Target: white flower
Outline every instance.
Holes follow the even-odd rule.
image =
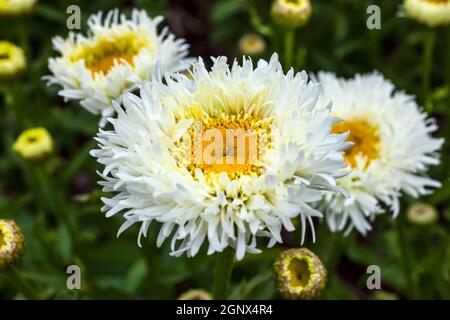
[[[349,131],[349,140],[355,144],[346,151],[345,158],[353,170],[349,175],[339,181],[338,185],[349,191],[352,197],[346,198],[332,194],[325,195],[326,219],[331,230],[341,230],[348,226],[347,233],[354,227],[363,234],[372,229],[369,221],[374,219],[376,215],[384,213],[386,209],[382,204],[389,207],[396,217],[399,209],[398,199],[402,191],[414,197],[429,193],[430,188],[440,187],[440,183],[425,176],[428,167],[439,163],[437,152],[443,144],[443,140],[430,137],[437,127],[433,119],[428,119],[415,102],[413,97],[395,89],[393,84],[378,74],[358,75],[352,80],[339,79],[328,73],[319,73],[318,78],[322,85],[322,93],[319,101],[323,104],[333,99],[332,114],[344,120],[333,127],[333,132],[340,133]]]
[[[403,6],[403,10],[405,15],[420,22],[429,26],[430,27],[434,27],[442,25],[448,25],[450,22],[450,0],[405,0]]]
[[[67,99],[81,100],[81,105],[94,114],[102,114],[102,125],[108,117],[113,114],[111,99],[120,99],[123,93],[137,88],[143,80],[150,80],[155,71],[157,64],[160,72],[175,72],[183,69],[187,64],[182,60],[188,53],[188,46],[183,39],[177,39],[165,28],[160,32],[156,29],[164,18],[160,17],[150,18],[145,11],[139,11],[134,9],[130,19],[115,10],[108,12],[104,20],[101,12],[90,17],[88,21],[89,32],[87,36],[70,32],[67,39],[58,36],[53,39],[54,48],[60,53],[60,57],[49,59],[49,68],[53,75],[46,77],[50,84],[59,84],[64,88],[58,93]]]
[[[107,218],[122,211],[125,222],[119,230],[119,234],[135,223],[141,224],[139,236],[146,235],[151,222],[156,221],[162,224],[156,244],[161,245],[166,238],[171,237],[172,255],[179,256],[184,252],[193,257],[206,239],[209,243],[208,254],[219,252],[230,246],[236,249],[236,257],[241,260],[246,252],[258,253],[256,237],[269,237],[269,246],[282,241],[281,232],[283,227],[290,231],[295,230],[291,220],[296,217],[301,217],[304,238],[307,221],[313,229],[313,217],[321,217],[321,213],[310,207],[310,203],[320,200],[322,190],[342,191],[336,187],[335,178],[339,176],[338,171],[345,167],[342,150],[349,146],[345,141],[346,135],[330,134],[333,121],[328,107],[316,105],[320,86],[308,82],[306,72],[294,74],[293,69],[284,75],[277,54],[268,62],[260,59],[255,69],[250,59],[245,59],[241,66],[235,61],[230,69],[225,57],[215,58],[211,71],[207,71],[201,60],[193,66],[191,77],[178,74],[166,79],[166,84],[155,80],[144,84],[139,97],[130,94],[124,95],[123,108],[114,102],[118,117],[110,120],[114,129],[109,131],[100,130],[98,135],[99,149],[90,152],[105,167],[102,173],[104,191],[116,193],[113,197],[102,199]],[[252,140],[234,145],[235,138],[223,141],[223,136],[208,137],[210,132],[229,134],[249,133]],[[208,149],[214,147],[211,159]]]

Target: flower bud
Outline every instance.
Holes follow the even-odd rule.
[[[13,146],[13,148],[23,159],[32,161],[37,160],[44,158],[53,152],[53,141],[51,136],[45,128],[40,127],[38,128],[33,128],[26,130],[19,135]]]
[[[13,78],[25,69],[26,65],[26,61],[24,53],[22,49],[11,43],[7,41],[0,41],[0,80],[8,80]]]
[[[255,56],[260,55],[265,52],[266,47],[266,43],[264,39],[260,36],[256,34],[249,34],[242,37],[239,42],[239,47],[241,52],[246,55],[251,56]]]
[[[21,16],[30,13],[33,9],[37,1],[38,0],[0,0],[0,16]]]
[[[409,207],[407,213],[407,219],[410,223],[418,225],[426,225],[434,223],[438,219],[438,214],[436,208],[428,204],[422,203],[416,203]]]
[[[212,296],[206,291],[202,289],[191,289],[182,294],[178,299],[179,300],[212,300]]]
[[[374,300],[399,300],[399,296],[396,294],[395,293],[382,290],[377,290],[371,295],[371,299]]]
[[[434,27],[442,25],[446,25],[450,24],[450,0],[405,0],[403,6],[403,10],[405,15],[419,22],[427,25],[430,27]]]
[[[312,299],[318,296],[325,286],[327,277],[326,270],[318,257],[312,252],[304,247],[299,249],[292,249],[284,251],[279,255],[274,264],[274,271],[277,278],[278,287],[282,295],[287,299]]]
[[[296,28],[300,27],[304,25],[308,22],[310,17],[312,13],[312,7],[309,0],[275,0],[272,6],[271,12],[272,18],[276,24],[286,28]]]
[[[8,220],[0,219],[0,271],[3,271],[17,264],[21,259],[23,255],[24,251],[24,238],[22,233],[20,229],[16,223],[12,220]]]

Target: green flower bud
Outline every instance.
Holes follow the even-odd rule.
[[[6,16],[17,17],[25,15],[30,13],[33,9],[37,1],[38,0],[19,0],[21,1],[13,0],[0,0],[0,16]]]
[[[212,300],[212,296],[206,291],[202,289],[191,289],[182,294],[178,299],[179,300]]]
[[[407,213],[407,219],[410,223],[418,225],[426,225],[434,223],[438,219],[438,214],[436,208],[428,204],[422,203],[416,203],[409,207]]]
[[[46,157],[53,152],[53,140],[49,132],[45,128],[39,127],[25,130],[19,136],[13,146],[13,149],[24,159],[30,161],[38,160],[42,159]]]
[[[310,17],[312,13],[312,7],[309,0],[275,0],[272,6],[271,13],[273,19],[275,23],[283,27],[288,28],[296,28],[300,27],[304,25],[308,22]]]
[[[372,294],[371,299],[374,300],[399,300],[399,298],[397,294],[390,292],[382,290],[377,290]]]
[[[274,264],[274,271],[277,279],[278,287],[282,295],[287,299],[312,299],[318,296],[324,288],[327,280],[326,270],[318,257],[312,252],[304,247],[299,249],[291,249],[283,252],[279,255]]]
[[[0,81],[6,81],[12,79],[22,72],[26,67],[26,59],[24,51],[19,47],[10,42],[6,41],[0,41]]]
[[[17,264],[21,259],[23,255],[24,251],[24,237],[20,229],[16,223],[12,220],[8,220],[0,219],[0,271],[4,271]]]
[[[249,34],[242,37],[239,42],[239,47],[241,52],[246,55],[251,56],[261,55],[265,51],[266,47],[266,43],[264,39],[260,36],[256,34]]]
[[[450,0],[405,0],[403,4],[403,12],[406,16],[430,27],[446,26],[450,24]]]

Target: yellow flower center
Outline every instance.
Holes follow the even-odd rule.
[[[133,66],[133,59],[140,51],[144,47],[151,48],[149,40],[135,33],[128,33],[121,36],[97,39],[92,45],[80,44],[80,45],[71,57],[71,61],[75,63],[80,60],[84,60],[86,68],[87,68],[91,71],[93,75],[101,73],[105,74],[108,73],[115,63],[127,63]]]
[[[289,282],[290,286],[295,287],[306,287],[311,277],[311,273],[307,263],[304,259],[294,258],[290,261],[288,268],[290,276]]]
[[[247,114],[229,115],[223,114],[216,117],[202,117],[201,121],[196,121],[188,130],[188,134],[181,138],[175,145],[174,155],[180,167],[185,167],[194,177],[196,168],[202,170],[206,178],[225,172],[232,180],[245,175],[259,175],[263,172],[262,159],[265,151],[271,147],[273,140],[270,127],[273,119],[269,118],[264,119],[258,116]]]
[[[380,140],[378,128],[363,119],[356,119],[354,120],[343,121],[333,126],[332,133],[339,134],[349,131],[349,135],[347,141],[353,142],[353,145],[345,151],[345,161],[352,167],[357,167],[357,158],[360,154],[366,159],[365,170],[373,159],[379,158],[379,146]]]

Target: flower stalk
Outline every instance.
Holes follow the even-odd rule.
[[[37,202],[43,212],[51,212],[57,221],[61,221],[71,236],[74,240],[76,234],[73,222],[66,213],[67,209],[61,197],[61,194],[55,188],[45,166],[45,163],[38,162],[36,163],[30,163],[30,180],[31,188],[34,190],[34,194],[38,196]]]
[[[412,272],[411,255],[407,241],[406,236],[406,219],[404,214],[400,214],[396,220],[397,226],[397,231],[398,241],[401,253],[401,265],[406,279],[406,291],[410,294],[413,299],[416,298],[416,291],[415,284]]]
[[[228,296],[232,271],[233,270],[234,262],[235,250],[229,247],[228,247],[222,252],[217,254],[216,263],[216,269],[214,279],[213,299],[217,300],[226,300]]]
[[[5,273],[4,277],[10,284],[13,287],[18,291],[23,294],[24,297],[29,300],[39,300],[39,296],[31,286],[22,276],[17,270],[16,268],[11,268]]]
[[[433,68],[433,60],[434,50],[436,39],[436,35],[434,30],[430,28],[425,35],[423,46],[423,52],[422,75],[422,86],[424,103],[427,111],[431,112],[430,108],[431,108],[429,99],[430,97],[430,90],[431,80]]]
[[[294,47],[295,34],[295,30],[294,28],[290,28],[286,30],[284,42],[284,53],[285,55],[284,60],[285,68],[288,69],[292,67],[292,63]]]

